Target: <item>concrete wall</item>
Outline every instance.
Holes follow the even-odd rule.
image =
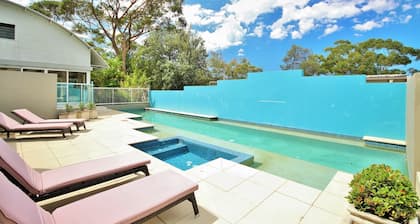
[[[7,64],[11,65],[41,67],[46,68],[67,69],[83,71],[91,71],[91,66],[90,62],[91,58],[90,51],[86,45],[59,26],[38,15],[19,6],[4,1],[0,1],[0,22],[15,25],[15,40],[0,38],[0,60],[1,64]]]
[[[406,111],[406,152],[408,167],[409,175],[411,180],[415,183],[416,173],[420,171],[420,137],[419,139],[420,131],[420,73],[416,73],[407,80]]]
[[[45,118],[56,118],[57,114],[56,107],[56,86],[57,78],[55,74],[48,74],[27,72],[1,71],[0,69],[0,111],[10,115],[10,110],[21,108],[26,108]]]
[[[365,135],[378,137],[405,140],[405,109],[406,83],[366,83],[364,75],[328,76],[303,77],[302,71],[296,70],[294,71],[279,71],[256,73],[249,74],[247,79],[239,80],[228,80],[218,81],[216,86],[186,86],[183,91],[151,91],[150,100],[151,107],[194,113],[212,115],[225,119],[291,128],[360,138]]]

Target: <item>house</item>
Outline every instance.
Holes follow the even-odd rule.
[[[36,103],[29,100],[23,100],[26,102],[13,102],[13,107],[20,106],[29,106],[33,109],[35,103],[46,104],[44,103],[53,104],[55,109],[58,102],[65,103],[71,101],[79,101],[70,98],[72,94],[76,94],[76,98],[80,101],[87,96],[82,96],[91,82],[91,71],[95,68],[102,68],[108,66],[98,53],[76,35],[61,25],[53,21],[49,18],[33,10],[7,0],[0,0],[0,111],[10,109],[11,105],[5,107],[5,102],[9,101],[3,96],[11,93],[5,93],[5,89],[23,90],[27,93],[37,93],[47,95],[46,92],[50,92],[54,94],[56,102],[44,102],[35,99]],[[31,94],[24,97],[30,99],[38,94]],[[44,114],[53,115],[44,111]],[[54,79],[56,84],[52,85]],[[36,80],[36,84],[31,82]],[[37,77],[32,80],[31,77]]]

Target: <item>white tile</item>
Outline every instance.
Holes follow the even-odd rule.
[[[321,192],[320,190],[311,187],[292,181],[288,181],[277,190],[278,192],[289,196],[297,199],[310,205],[313,203]]]
[[[340,171],[337,171],[337,172],[333,178],[333,180],[345,183],[350,183],[353,178],[353,174],[348,173]]]
[[[238,164],[236,163],[222,158],[218,158],[218,159],[213,160],[205,164],[214,167],[220,170],[224,170],[232,167]]]
[[[263,171],[259,171],[253,176],[248,180],[255,183],[269,188],[273,190],[275,190],[287,182],[287,179],[270,174]]]
[[[205,165],[201,165],[193,168],[186,172],[192,175],[201,179],[205,179],[212,175],[216,174],[216,173],[220,172],[220,170],[212,166]]]
[[[269,188],[255,183],[250,181],[245,181],[232,189],[230,192],[239,196],[245,198],[254,203],[257,204],[261,202],[267,198],[268,196],[274,192],[273,190]]]
[[[349,204],[348,203],[345,198],[341,196],[337,196],[336,194],[329,193],[324,191],[321,194],[315,202],[314,205],[315,206],[319,208],[323,209],[336,215],[344,217],[344,216],[348,215],[347,208]]]
[[[343,221],[343,217],[336,215],[333,214],[321,209],[316,207],[312,207],[307,214],[306,214],[301,222],[301,224],[312,224],[317,223],[321,224],[325,223],[332,224],[341,224]]]
[[[298,224],[310,207],[309,205],[293,198],[277,193],[273,193],[272,195],[255,208],[243,218],[238,222],[241,224],[254,224],[261,223],[268,224],[273,223]]]
[[[250,167],[244,166],[246,165],[237,164],[237,165],[230,168],[224,171],[225,172],[229,174],[231,174],[238,177],[246,179],[254,175],[258,172],[256,169]]]
[[[344,197],[348,195],[349,191],[351,190],[350,186],[346,183],[340,182],[333,180],[327,185],[327,186],[324,191],[335,194],[339,196],[340,196]]]
[[[230,190],[234,187],[238,185],[245,180],[244,178],[228,173],[223,172],[219,172],[205,179],[205,181],[211,184],[220,188],[225,191],[229,191]]]

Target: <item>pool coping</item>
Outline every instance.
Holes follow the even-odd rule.
[[[218,117],[213,115],[209,115],[203,114],[192,113],[180,111],[171,110],[158,108],[146,107],[145,110],[149,110],[154,111],[167,113],[180,115],[193,117],[205,119],[212,120],[218,120]]]

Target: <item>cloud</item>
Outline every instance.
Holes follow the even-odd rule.
[[[245,55],[245,50],[242,48],[238,50],[237,56],[240,57],[246,56]]]
[[[218,13],[213,10],[202,8],[200,4],[195,4],[193,5],[187,5],[183,6],[183,13],[185,17],[189,24],[194,25],[201,25],[218,24],[224,21],[224,17],[223,13]]]
[[[246,35],[247,30],[241,26],[241,24],[232,17],[225,20],[222,24],[218,26],[214,32],[205,31],[197,33],[205,40],[206,47],[208,51],[213,51],[219,50],[227,48],[231,46],[236,46],[242,44],[243,37]]]
[[[408,23],[412,18],[412,16],[410,15],[408,15],[400,22],[404,23]]]
[[[402,6],[402,10],[405,11],[409,10],[413,7],[409,4],[403,4]]]
[[[378,13],[383,13],[383,12],[395,9],[398,5],[394,0],[369,0],[366,5],[365,5],[361,8],[363,12],[364,11],[374,11]]]
[[[354,29],[360,31],[367,31],[371,30],[375,28],[378,28],[383,26],[383,24],[375,22],[376,21],[371,20],[361,24],[357,24],[353,26]]]
[[[262,37],[264,32],[265,25],[261,22],[259,22],[257,26],[254,29],[253,33],[250,34],[250,36]]]
[[[341,29],[337,24],[328,24],[324,31],[323,35],[321,36],[326,36],[335,32]]]
[[[35,1],[33,0],[11,0],[11,1],[19,4],[25,6],[29,6],[30,4],[31,3]]]
[[[420,3],[418,4],[416,4],[415,8],[418,9],[420,9]]]

